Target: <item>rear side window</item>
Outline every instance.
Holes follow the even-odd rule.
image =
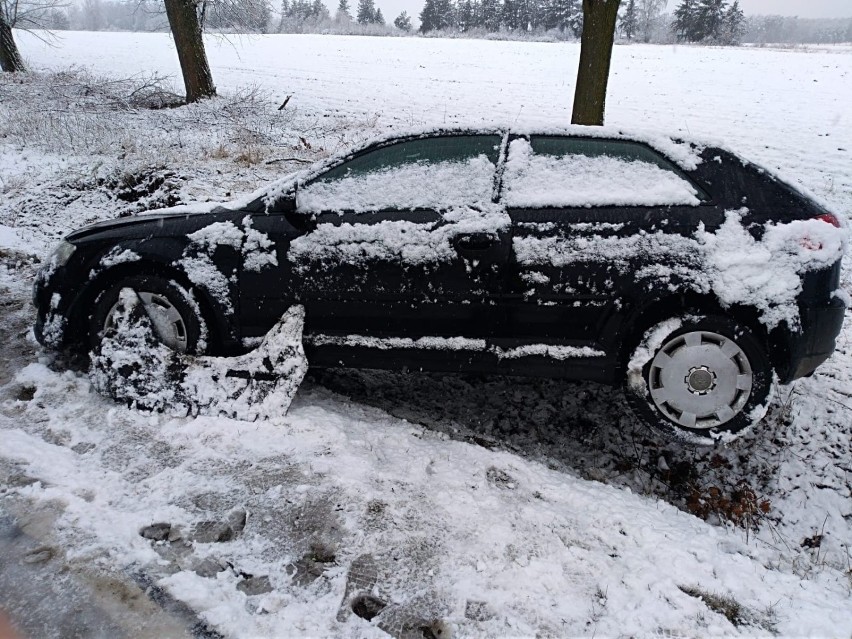
[[[441,210],[459,206],[472,206],[490,203],[492,199],[496,166],[501,140],[500,136],[450,136],[420,139],[402,142],[364,153],[328,171],[299,189],[297,193],[297,206],[299,210],[309,212],[332,211],[372,211],[386,209],[407,210],[424,208]]]
[[[504,199],[508,206],[518,208],[697,205],[707,197],[693,185],[673,163],[644,145],[628,141],[548,136],[534,136],[529,139],[516,139],[511,142],[503,180]]]

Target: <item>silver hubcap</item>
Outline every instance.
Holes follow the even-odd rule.
[[[168,347],[178,352],[186,352],[188,344],[187,332],[185,323],[177,308],[164,296],[157,293],[136,290],[137,294],[145,308],[146,313],[150,319],[155,333],[159,340]],[[113,326],[114,315],[118,307],[118,301],[110,310],[106,318],[104,328],[107,329]]]
[[[651,398],[659,410],[667,417],[681,426],[701,429],[712,428],[728,422],[741,412],[750,395],[753,382],[753,374],[748,358],[736,342],[722,335],[705,331],[694,331],[672,338],[661,347],[651,363],[648,382]]]

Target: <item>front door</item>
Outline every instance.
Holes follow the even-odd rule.
[[[401,348],[414,354],[447,349],[465,351],[476,350],[484,339],[505,328],[505,315],[496,310],[505,291],[505,266],[510,250],[507,214],[493,202],[495,175],[501,141],[500,135],[448,135],[399,141],[365,151],[298,187],[292,214],[254,216],[254,227],[263,230],[276,245],[278,264],[273,273],[243,273],[243,291],[255,290],[256,300],[245,299],[246,315],[275,313],[253,324],[266,327],[292,302],[306,306],[306,332],[314,345],[368,349],[394,357]]]

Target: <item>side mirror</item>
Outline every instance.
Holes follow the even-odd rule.
[[[285,194],[276,199],[273,204],[269,206],[268,213],[280,213],[287,214],[296,211],[296,194],[294,190]]]

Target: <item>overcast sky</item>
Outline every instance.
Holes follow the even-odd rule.
[[[740,0],[740,4],[746,14],[770,14],[817,18],[834,17],[852,17],[852,0]],[[425,0],[375,0],[376,6],[380,8],[386,20],[390,22],[403,10],[407,10],[416,23]],[[338,0],[324,0],[333,14],[338,4]],[[669,12],[679,4],[679,0],[668,0]],[[349,0],[354,14],[357,8],[358,0]]]

